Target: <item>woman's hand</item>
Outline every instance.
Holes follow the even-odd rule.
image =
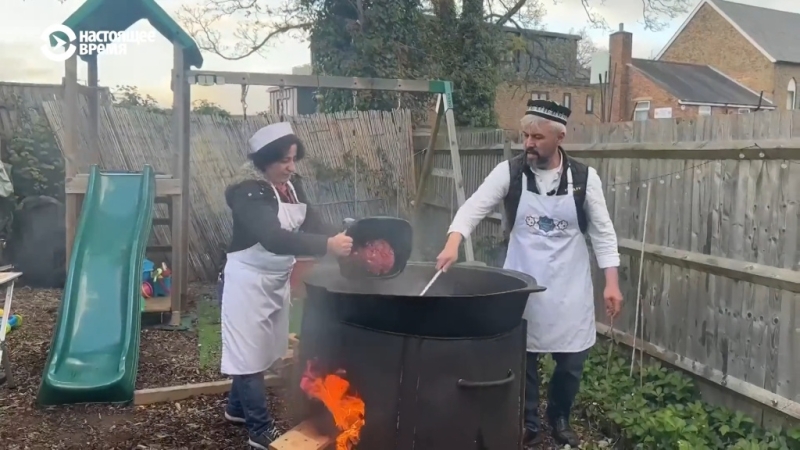
[[[332,237],[328,238],[327,245],[328,252],[333,254],[338,257],[348,256],[351,252],[353,244],[353,239],[349,236],[344,233],[340,233]]]

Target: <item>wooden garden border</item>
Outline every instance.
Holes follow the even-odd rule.
[[[135,390],[133,404],[137,406],[176,401],[202,395],[211,395],[227,393],[230,389],[232,379],[218,381],[186,384],[155,388]],[[291,334],[289,340],[290,348],[281,360],[277,370],[282,373],[293,363],[295,350],[298,340],[295,334]],[[266,374],[264,378],[266,387],[277,387],[284,384],[285,375],[274,374]]]

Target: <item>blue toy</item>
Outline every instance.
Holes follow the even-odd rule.
[[[166,263],[162,263],[161,267],[157,268],[153,262],[146,258],[143,263],[143,283],[148,283],[152,288],[152,297],[162,297],[170,295],[171,281],[171,272]]]

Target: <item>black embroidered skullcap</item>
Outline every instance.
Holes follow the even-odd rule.
[[[529,100],[527,103],[526,115],[535,115],[566,125],[569,117],[572,114],[570,109],[555,102],[547,100]]]

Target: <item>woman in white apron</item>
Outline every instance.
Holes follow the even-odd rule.
[[[303,145],[294,133],[290,123],[282,122],[259,129],[249,141],[249,161],[239,172],[224,194],[233,216],[233,233],[220,283],[222,287],[222,349],[221,372],[234,378],[224,416],[229,422],[245,424],[249,435],[249,445],[253,448],[265,450],[280,434],[268,412],[264,382],[264,372],[287,352],[288,346],[290,294],[289,281],[296,255],[319,256],[331,253],[337,256],[348,256],[352,247],[352,239],[323,224],[305,203],[306,199],[300,184],[294,184],[295,163],[305,155]]]
[[[584,361],[596,339],[594,301],[588,248],[584,238],[582,225],[591,239],[599,266],[606,274],[605,300],[607,312],[612,318],[619,313],[622,300],[617,274],[619,262],[616,235],[606,207],[601,183],[596,171],[567,156],[559,147],[566,134],[566,123],[571,110],[550,101],[537,100],[528,102],[528,110],[521,122],[526,152],[497,166],[454,217],[446,246],[437,259],[437,267],[445,269],[457,261],[459,243],[503,200],[512,225],[504,268],[529,274],[548,290],[530,296],[523,317],[527,322],[527,344],[524,445],[531,446],[541,442],[541,427],[538,415],[539,397],[538,359],[541,354],[550,353],[556,361],[556,367],[549,384],[547,415],[554,439],[559,443],[577,447],[581,442],[569,423],[571,408],[579,389]],[[584,202],[579,211],[574,194],[577,189],[586,189]],[[573,171],[584,174],[585,185],[573,185]]]

